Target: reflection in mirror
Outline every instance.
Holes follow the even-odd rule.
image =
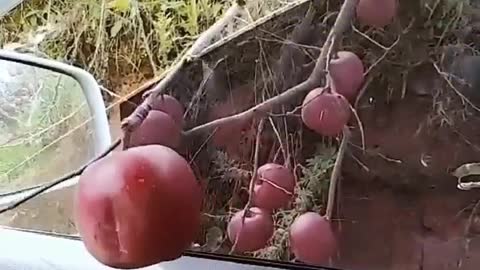
[[[92,158],[94,154],[91,115],[80,84],[73,78],[64,74],[49,70],[31,66],[25,64],[0,60],[0,194],[2,194],[48,182],[78,168]]]

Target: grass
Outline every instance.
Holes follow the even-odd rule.
[[[135,72],[147,77],[160,73],[166,68],[171,65],[183,50],[191,44],[194,39],[221,15],[227,3],[222,0],[149,1],[122,0],[106,1],[87,0],[79,1],[49,0],[35,0],[21,6],[11,15],[0,21],[0,30],[3,38],[0,38],[0,46],[11,42],[34,43],[29,35],[33,31],[44,30],[47,34],[44,40],[39,44],[38,49],[50,57],[78,64],[93,73],[95,77],[105,81],[114,88],[113,82],[107,82],[111,77],[125,75]]]

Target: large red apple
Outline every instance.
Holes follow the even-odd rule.
[[[167,114],[180,126],[182,126],[184,121],[183,117],[184,113],[184,109],[181,103],[174,97],[170,95],[164,94],[163,95],[159,95],[152,103],[152,110],[162,111],[163,112]]]
[[[150,145],[131,148],[127,150],[113,153],[89,166],[80,177],[74,200],[75,223],[87,249],[98,261],[111,267],[127,269],[143,267],[178,258],[189,247],[199,231],[201,214],[202,196],[201,188],[188,163],[184,158],[168,147],[157,145]]]
[[[291,226],[289,235],[290,239],[290,245],[293,252],[297,259],[305,263],[316,265],[325,265],[336,250],[337,244],[330,222],[322,216],[313,212],[308,212],[301,215],[295,219]]]
[[[151,110],[148,114],[146,118],[139,127],[134,130],[131,134],[130,141],[130,147],[154,144],[157,144],[167,146],[171,148],[175,148],[179,146],[181,141],[181,131],[180,126],[176,123],[172,117],[163,111]]]
[[[382,28],[391,23],[394,19],[397,14],[398,4],[397,0],[360,0],[357,5],[356,10],[356,16],[360,23],[374,27],[378,28]]]
[[[322,88],[316,88],[307,94],[304,100],[302,108],[301,115],[303,122],[306,126],[322,136],[336,136],[340,134],[350,118],[351,114],[350,106],[347,100],[342,95],[335,93],[324,93]]]
[[[337,54],[337,58],[332,59],[329,66],[329,77],[331,80],[331,85],[333,90],[347,98],[350,102],[354,102],[361,88],[361,86],[364,80],[364,68],[363,64],[361,60],[355,53],[348,51],[338,51]]]
[[[242,220],[245,209],[234,214],[227,227],[227,233],[231,243],[236,243],[234,251],[243,252],[255,251],[265,247],[272,236],[274,231],[274,224],[273,219],[269,212],[256,207],[251,207],[248,212],[242,225]]]
[[[295,186],[295,178],[291,170],[284,166],[273,163],[267,163],[258,168],[256,181],[254,183],[254,190],[253,197],[254,205],[270,211],[288,206],[293,194]]]

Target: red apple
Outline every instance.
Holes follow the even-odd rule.
[[[293,252],[297,259],[305,263],[321,266],[326,264],[335,251],[337,246],[330,222],[320,215],[313,212],[308,212],[301,215],[295,219],[291,226],[289,235],[290,239],[290,245]]]
[[[158,96],[153,102],[152,106],[152,110],[154,110],[161,111],[169,115],[178,125],[182,126],[184,121],[183,117],[184,113],[184,109],[182,105],[177,99],[170,95],[165,94]]]
[[[88,251],[100,262],[110,267],[127,269],[143,267],[179,258],[185,250],[189,248],[199,232],[201,215],[202,195],[201,188],[188,163],[184,158],[168,147],[157,145],[150,145],[131,148],[125,151],[115,152],[92,164],[81,174],[74,198],[74,215],[77,228]]]
[[[347,100],[342,95],[335,93],[324,93],[321,88],[317,88],[308,93],[304,100],[302,107],[301,115],[303,122],[306,126],[322,136],[337,136],[342,132],[343,128],[349,121],[351,114],[350,106]]]
[[[355,100],[364,80],[364,67],[362,62],[358,56],[352,52],[346,51],[338,51],[337,54],[337,58],[332,59],[329,66],[329,77],[331,81],[331,85],[333,90],[347,98],[352,104]]]
[[[181,139],[181,130],[179,125],[167,114],[161,111],[151,110],[146,118],[139,127],[134,130],[131,134],[130,141],[130,147],[146,145],[153,144],[157,144],[167,146],[174,149],[179,146]]]
[[[257,178],[254,183],[253,201],[255,206],[272,211],[281,208],[287,207],[292,197],[295,186],[295,178],[291,170],[282,165],[271,163],[267,163],[257,169]]]
[[[255,251],[265,247],[272,236],[273,235],[274,227],[273,219],[269,212],[256,207],[252,207],[247,214],[244,223],[242,227],[242,218],[244,214],[244,210],[238,212],[234,214],[227,227],[227,234],[232,244],[238,239],[234,251],[243,252]]]

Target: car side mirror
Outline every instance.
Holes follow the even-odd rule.
[[[112,143],[105,105],[98,84],[92,75],[84,70],[67,64],[30,55],[7,50],[0,50],[0,199],[7,193],[36,186],[62,176],[69,172],[77,169],[108,149]],[[0,205],[9,203],[0,201]]]

